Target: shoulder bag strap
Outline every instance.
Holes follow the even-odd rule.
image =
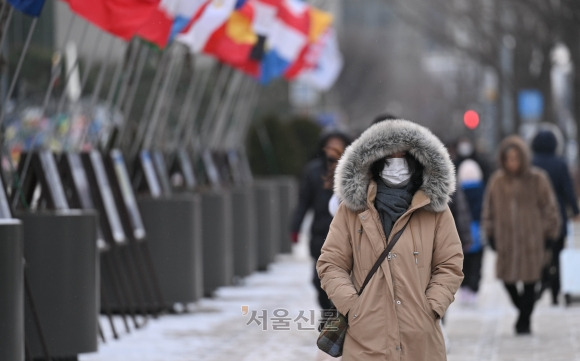
[[[369,272],[360,289],[357,294],[360,295],[374,274],[378,269],[390,252],[406,228],[413,214],[411,214],[402,229],[397,232],[393,237],[387,246],[373,266]]]

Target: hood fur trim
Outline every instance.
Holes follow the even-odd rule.
[[[404,151],[409,153],[424,167],[423,176],[423,183],[421,188],[430,200],[430,204],[426,206],[427,209],[436,212],[443,211],[449,202],[450,196],[455,190],[455,170],[446,148],[438,138],[428,129],[415,123],[405,120],[390,120],[381,122],[370,127],[346,149],[337,166],[335,177],[335,191],[340,197],[348,208],[354,211],[362,211],[367,209],[367,190],[372,177],[370,167],[374,162],[394,153]]]
[[[529,171],[531,165],[531,157],[530,150],[527,144],[520,136],[516,135],[512,135],[505,138],[500,142],[498,156],[498,163],[503,170],[507,172],[503,159],[507,150],[511,147],[518,149],[522,158],[521,161],[521,168],[518,174],[523,174]]]

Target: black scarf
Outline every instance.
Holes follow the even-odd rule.
[[[377,180],[377,192],[374,204],[379,214],[384,231],[387,239],[396,220],[407,211],[411,202],[413,195],[413,187],[412,182],[401,188],[390,188],[381,180]]]

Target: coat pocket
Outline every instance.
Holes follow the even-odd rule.
[[[348,321],[349,325],[351,325],[356,324],[361,315],[360,312],[360,306],[363,295],[361,294],[354,303],[352,307],[350,309],[348,313]]]
[[[437,321],[438,317],[437,317],[435,312],[434,311],[431,307],[428,300],[426,295],[423,295],[422,300],[423,298],[423,309],[426,314],[435,322]]]

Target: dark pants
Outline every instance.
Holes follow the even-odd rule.
[[[515,327],[517,333],[530,333],[530,321],[536,298],[536,290],[535,292],[536,283],[524,283],[523,292],[520,292],[515,284],[511,283],[504,283],[506,289],[513,303],[519,311],[519,316]]]
[[[552,297],[552,303],[557,304],[561,286],[560,283],[560,254],[564,247],[565,236],[551,243],[550,247],[552,252],[552,257],[549,265],[546,266],[543,271],[542,280],[541,290],[550,289]],[[541,292],[538,296],[538,299],[541,295]]]
[[[483,251],[478,251],[480,252],[466,253],[464,255],[464,259],[463,268],[464,278],[461,287],[466,287],[477,294],[481,278],[481,271],[482,265]]]
[[[321,284],[316,268],[316,264],[319,257],[321,253],[321,249],[325,239],[324,237],[316,236],[312,236],[310,243],[310,253],[314,261],[314,269],[312,281],[315,288],[316,288],[318,296],[317,297],[320,306],[322,310],[327,310],[332,307],[332,303],[329,299],[325,291],[322,289]]]
[[[317,298],[320,306],[322,310],[327,310],[331,309],[332,305],[332,303],[328,297],[325,291],[322,289],[321,284],[320,278],[318,276],[316,269],[316,261],[318,260],[315,260],[314,267],[314,272],[312,281],[317,291],[318,296]]]

